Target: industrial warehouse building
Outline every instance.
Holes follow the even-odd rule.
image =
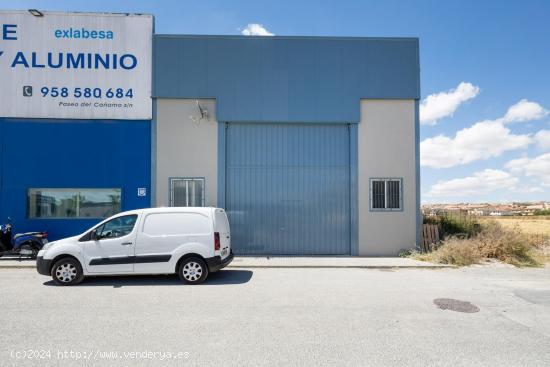
[[[52,238],[76,235],[105,217],[119,211],[152,206],[218,206],[227,210],[231,226],[233,249],[237,255],[394,255],[419,243],[419,127],[418,123],[419,77],[418,39],[412,38],[265,37],[165,35],[155,34],[152,40],[150,74],[152,80],[147,102],[151,104],[151,115],[93,119],[76,118],[22,117],[13,112],[0,119],[1,150],[0,218],[11,217],[16,231],[48,230]],[[12,60],[1,56],[2,74]],[[142,59],[136,56],[137,68],[143,66]],[[107,107],[96,114],[111,113]]]

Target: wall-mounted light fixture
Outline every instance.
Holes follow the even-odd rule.
[[[36,9],[29,9],[28,12],[34,16],[38,17],[42,17],[45,15],[42,12]]]

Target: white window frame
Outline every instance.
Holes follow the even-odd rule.
[[[182,181],[186,183],[186,194],[187,192],[186,201],[186,207],[189,207],[189,198],[190,200],[189,194],[190,190],[189,189],[189,182],[200,181],[202,182],[202,198],[201,207],[205,207],[206,198],[205,197],[205,185],[206,185],[204,177],[169,177],[169,203],[170,207],[174,207],[174,188],[173,183]]]
[[[370,178],[369,183],[369,199],[370,205],[369,203],[370,211],[374,212],[379,211],[388,212],[403,211],[403,178]],[[376,181],[384,181],[384,208],[373,208],[374,201],[373,194],[373,183]],[[399,182],[399,208],[388,208],[388,182],[393,182]]]

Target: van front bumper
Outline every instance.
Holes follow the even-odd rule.
[[[48,259],[44,259],[42,256],[38,256],[36,262],[37,271],[39,274],[46,275],[50,275],[51,265],[52,260]]]
[[[227,257],[222,260],[220,256],[216,256],[211,258],[207,258],[206,261],[208,267],[210,272],[215,272],[222,269],[231,263],[234,257],[233,253],[231,251],[230,253]]]

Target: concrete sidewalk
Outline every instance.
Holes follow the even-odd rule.
[[[284,257],[280,256],[268,257],[246,257],[236,257],[229,266],[233,268],[371,268],[375,269],[394,268],[443,268],[454,267],[449,265],[429,263],[408,258],[392,257],[327,257],[323,256],[307,257]]]
[[[326,257],[322,256],[314,257],[277,257],[236,257],[228,267],[231,268],[369,268],[374,269],[397,268],[422,268],[433,269],[454,267],[451,265],[437,264],[415,260],[407,258],[393,257]],[[26,259],[8,258],[1,257],[0,260],[0,269],[5,268],[35,268],[35,260]]]

